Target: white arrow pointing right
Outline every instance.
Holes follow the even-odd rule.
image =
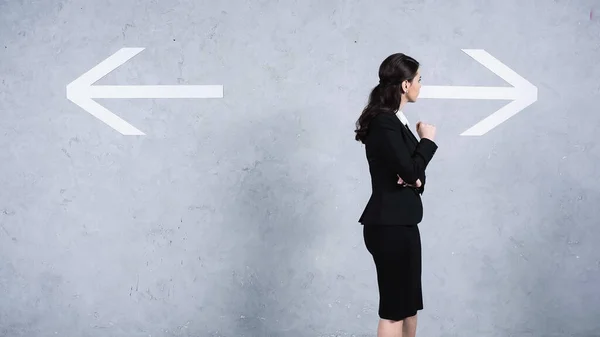
[[[508,104],[462,133],[461,136],[481,136],[507,120],[536,101],[537,101],[538,88],[533,85],[508,67],[483,50],[479,49],[463,49],[463,51],[485,67],[513,86],[511,87],[485,87],[463,86],[423,86],[419,96],[421,98],[456,99],[482,99],[513,100]]]

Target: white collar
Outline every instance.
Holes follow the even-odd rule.
[[[396,115],[400,120],[402,123],[408,126],[410,125],[409,121],[408,120],[401,110],[398,110],[396,113]]]

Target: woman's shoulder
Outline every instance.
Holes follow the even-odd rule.
[[[371,122],[372,123],[376,125],[388,125],[397,121],[398,117],[392,112],[384,110],[383,110],[374,116]]]

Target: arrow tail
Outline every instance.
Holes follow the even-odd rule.
[[[90,98],[177,98],[223,98],[223,85],[142,85],[138,86],[128,85],[117,86],[105,85],[100,86],[92,86],[88,88],[88,94]]]
[[[419,98],[455,99],[481,99],[512,100],[516,99],[519,95],[515,88],[509,87],[486,87],[464,86],[423,86],[420,91]]]

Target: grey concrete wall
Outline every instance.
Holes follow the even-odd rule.
[[[535,103],[481,137],[462,137],[458,134],[505,105],[507,101],[423,99],[404,110],[413,123],[420,119],[437,125],[440,148],[430,166],[424,199],[426,214],[422,224],[425,310],[420,313],[418,336],[600,336],[600,220],[600,148],[596,129],[600,123],[600,6],[595,0],[517,1],[223,1],[46,1],[0,1],[0,336],[374,336],[377,322],[377,293],[374,267],[362,241],[362,227],[356,222],[371,192],[363,147],[353,140],[354,123],[376,81],[378,64],[390,53],[405,52],[422,62],[423,85],[507,86],[500,78],[462,52],[462,48],[484,49],[537,87],[540,95]],[[223,99],[96,99],[100,104],[145,132],[144,136],[123,136],[66,98],[66,85],[124,46],[147,49],[97,83],[107,85],[223,84]]]

